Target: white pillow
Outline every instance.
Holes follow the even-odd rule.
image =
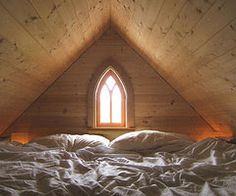
[[[126,133],[120,136],[115,139],[110,143],[110,147],[119,149],[124,150],[135,150],[133,151],[142,150],[147,150],[160,148],[165,149],[162,147],[167,146],[165,147],[172,145],[174,148],[174,146],[178,147],[177,143],[183,145],[180,145],[182,150],[184,145],[184,144],[188,145],[193,143],[194,141],[190,138],[187,136],[180,134],[163,132],[159,131],[148,130],[144,130],[142,131],[137,131]],[[178,150],[180,149],[176,149],[174,150]]]
[[[83,135],[77,135],[73,137],[75,137],[74,139],[74,143],[72,149],[72,151],[74,151],[88,146],[89,147],[104,146],[108,146],[110,142],[109,139],[106,138],[102,136],[98,135],[93,135],[85,134]]]
[[[108,139],[102,136],[96,135],[90,135],[86,134],[82,135],[60,134],[54,134],[56,135],[51,135],[43,137],[38,138],[32,141],[31,144],[34,143],[36,143],[47,147],[50,148],[62,147],[66,149],[64,150],[70,151],[74,151],[88,146],[89,147],[94,147],[100,145],[108,146],[110,142]]]
[[[70,134],[56,134],[47,136],[43,137],[40,137],[33,140],[29,143],[36,143],[45,146],[49,148],[64,147],[66,149],[71,148],[73,145],[73,136],[72,138]]]

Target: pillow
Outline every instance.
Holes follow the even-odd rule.
[[[56,134],[47,136],[43,137],[40,137],[35,139],[30,142],[31,144],[34,143],[39,144],[45,146],[49,148],[64,147],[66,149],[71,148],[73,145],[73,139],[72,135],[68,134]]]
[[[106,138],[102,136],[96,135],[90,135],[86,134],[82,135],[60,134],[56,134],[54,135],[50,135],[45,137],[41,137],[34,140],[30,143],[36,143],[47,147],[50,148],[62,147],[66,149],[65,150],[69,151],[73,151],[86,147],[95,147],[100,145],[107,146],[109,145],[110,141]]]
[[[194,142],[193,139],[181,134],[163,132],[159,131],[148,130],[145,130],[141,131],[137,131],[126,133],[120,136],[115,139],[110,143],[110,147],[115,148],[122,150],[135,150],[133,151],[142,150],[147,150],[160,148],[170,150],[170,146],[172,145],[172,151],[173,150],[180,150],[181,149],[173,149],[174,148],[180,146],[182,151],[182,149],[188,145],[192,144]]]
[[[106,138],[102,136],[98,135],[93,135],[85,134],[83,135],[77,135],[75,136],[73,145],[72,150],[73,151],[83,148],[88,146],[89,147],[104,146],[108,146],[110,142],[109,139]]]

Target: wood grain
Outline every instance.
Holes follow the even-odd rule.
[[[31,0],[24,0],[20,1],[10,0],[1,0],[0,3],[0,93],[0,132],[1,134],[15,119],[21,115],[23,111],[43,93],[72,63],[107,27],[109,23],[109,11],[106,0],[94,1],[67,0],[63,1],[59,0],[49,0],[45,1]]]
[[[236,72],[235,68],[236,28],[236,0],[230,0],[88,0],[49,0],[45,1],[33,0],[0,0],[0,133],[7,129],[59,76],[87,49],[110,24],[140,55],[144,57],[155,70],[205,119],[216,130],[215,134],[228,135],[236,134]],[[73,100],[82,96],[87,89],[87,77],[92,77],[92,72],[85,70],[92,65],[87,65],[80,69],[75,69],[71,77],[65,78],[63,89],[59,82],[55,83],[47,99],[51,100],[58,97],[59,103],[69,99],[64,96],[71,95],[70,91],[76,91],[76,95],[71,96]],[[153,82],[151,79],[146,81],[137,81],[135,85],[136,97],[142,101],[144,94],[149,95],[151,100],[156,101],[156,96],[167,88],[157,83],[158,89],[152,86]],[[118,43],[114,42],[111,47],[121,47],[113,52],[107,45],[103,50],[91,49],[101,57],[95,57],[94,62],[99,63],[100,60],[109,56],[117,59],[121,58],[124,64],[130,62],[125,58],[124,49]],[[144,77],[150,73],[144,69],[142,73],[132,72],[134,77]],[[73,80],[79,73],[81,87]],[[162,96],[167,98],[171,103],[168,93],[163,92]],[[82,64],[87,62],[83,57],[78,60]],[[150,110],[159,108],[154,106],[147,106]],[[102,37],[105,43],[110,44],[106,37]],[[136,69],[134,65],[129,65],[132,69]],[[149,74],[150,78],[156,77]],[[112,35],[109,39],[113,40]]]
[[[43,130],[44,134],[48,132],[53,133],[72,131],[75,133],[87,132],[92,133],[94,132],[104,134],[101,130],[91,130],[88,127],[88,101],[90,98],[88,93],[91,82],[100,66],[105,67],[104,63],[116,64],[115,66],[120,66],[130,80],[133,89],[134,99],[134,113],[133,120],[135,129],[156,129],[168,131],[173,131],[192,135],[193,137],[200,138],[206,132],[214,133],[212,129],[190,105],[167,83],[156,73],[154,69],[131,48],[123,41],[113,29],[109,30],[73,64],[40,98],[10,127],[9,132],[14,131],[28,131],[32,134],[37,134],[38,130]],[[111,138],[129,130],[123,130],[120,132],[110,131],[106,134]],[[94,114],[90,111],[90,115]]]
[[[141,56],[145,57],[156,70],[190,103],[193,108],[201,114],[216,131],[229,136],[236,133],[236,107],[235,103],[236,97],[235,65],[236,29],[236,3],[234,0],[224,1],[223,0],[197,1],[192,0],[188,1],[181,0],[171,1],[164,1],[162,5],[157,4],[161,1],[150,2],[146,7],[148,1],[118,1],[112,0],[111,12],[112,24],[122,36]],[[148,7],[156,8],[156,17],[148,17],[152,12]],[[133,9],[137,7],[143,7],[142,12]],[[143,26],[136,23],[140,21],[146,21]]]

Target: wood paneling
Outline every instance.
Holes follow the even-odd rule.
[[[168,131],[174,131],[192,135],[197,138],[201,138],[202,134],[214,132],[211,128],[174,89],[163,80],[147,62],[143,59],[121,39],[117,33],[112,30],[108,30],[105,34],[76,61],[40,98],[12,125],[9,131],[28,131],[32,134],[35,135],[41,132],[45,134],[47,131],[51,133],[64,132],[70,131],[76,133],[84,132],[87,130],[88,110],[88,95],[90,83],[98,70],[99,66],[104,66],[103,62],[109,62],[108,59],[111,59],[118,64],[115,65],[122,68],[130,79],[133,87],[134,101],[134,108],[135,112],[134,119],[136,129],[156,129]],[[96,132],[102,133],[104,132],[93,130],[89,130],[90,133]],[[112,135],[116,135],[125,132],[124,130]]]
[[[141,0],[128,1],[122,0],[112,0],[111,7],[111,16],[113,24],[122,36],[125,39],[143,56],[150,62],[153,66],[183,97],[207,120],[216,131],[226,135],[236,134],[236,71],[235,67],[236,29],[236,1],[232,0],[211,0],[207,1],[203,0],[183,0],[165,1],[159,0],[155,1]]]
[[[0,0],[0,134],[4,131],[53,81],[65,71],[93,41],[104,31],[111,21],[112,25],[129,44],[144,57],[154,68],[194,108],[215,129],[217,134],[228,135],[236,132],[236,71],[235,67],[236,59],[236,0],[230,0],[49,0],[45,1],[31,0]],[[62,96],[71,95],[71,91],[77,88],[76,95],[71,96],[74,101],[77,97],[84,96],[86,88],[87,73],[90,78],[92,73],[86,70],[87,66],[72,73],[71,78],[65,79],[63,87],[57,82],[49,94],[58,97],[59,102],[63,100]],[[149,99],[155,100],[156,95],[160,95],[160,91],[167,89],[158,83],[158,90],[151,86],[153,81],[137,81],[136,86],[137,99],[142,101],[144,94],[151,95]],[[123,48],[116,41],[111,47],[118,45],[120,49],[108,51],[93,49],[98,55],[105,57],[106,52],[116,59],[122,58],[122,63],[130,63],[124,56]],[[135,77],[145,77],[148,71],[144,69],[142,73],[136,73]],[[73,79],[78,73],[81,78],[79,87]],[[161,96],[171,102],[171,96],[166,93]],[[79,63],[83,64],[84,59],[80,58]],[[156,107],[148,106],[150,110]],[[112,36],[104,40],[113,39]],[[46,99],[55,99],[50,96]]]
[[[1,0],[0,3],[0,133],[1,133],[63,72],[82,52],[86,48],[107,28],[109,21],[109,4],[107,0],[92,1],[74,0],[49,0],[45,1],[31,0],[24,0],[20,1],[12,0]]]

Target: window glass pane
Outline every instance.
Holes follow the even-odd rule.
[[[116,85],[114,88],[112,95],[112,122],[115,123],[121,123],[121,93],[119,87]]]
[[[113,90],[112,89],[116,82],[115,81],[113,77],[111,76],[110,75],[106,81],[107,86],[108,85],[109,90]]]
[[[110,123],[110,95],[107,87],[105,86],[107,85],[104,85],[101,90],[100,97],[100,122],[103,123]]]

